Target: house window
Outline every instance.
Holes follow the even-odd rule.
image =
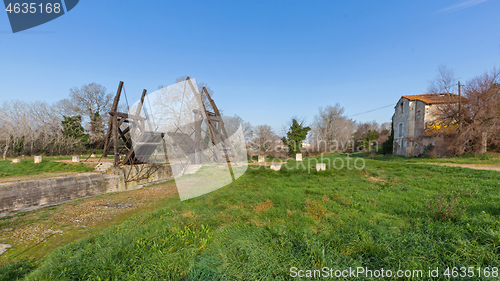
[[[403,130],[402,123],[400,123],[399,126],[399,137],[402,137],[403,135]]]
[[[403,101],[400,105],[400,108],[402,114],[403,112]]]

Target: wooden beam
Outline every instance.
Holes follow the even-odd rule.
[[[136,112],[135,115],[140,116],[141,111],[142,107],[145,97],[147,90],[145,89],[144,88],[141,96],[140,102],[137,109],[136,108]]]
[[[119,135],[118,121],[116,116],[112,116],[113,134],[112,138],[113,136],[114,155],[114,159],[115,165],[118,165],[119,163],[119,140],[118,133]]]
[[[235,177],[233,172],[228,153],[226,148],[226,144],[225,142],[229,137],[226,130],[220,113],[215,103],[208,92],[206,88],[207,87],[203,87],[203,91],[204,91],[214,111],[216,117],[220,118],[219,125],[219,129],[222,133],[223,135],[220,141],[221,141],[221,145],[223,146],[224,153],[233,182],[235,179]],[[228,143],[229,147],[232,147],[231,146],[228,140]]]
[[[147,120],[146,118],[136,115],[129,114],[125,113],[117,112],[112,112],[112,111],[108,113],[112,116],[115,116],[119,117],[132,119],[137,120]]]
[[[214,146],[216,145],[216,141],[214,131],[213,133],[213,128],[210,120],[206,115],[207,110],[203,102],[203,100],[201,100],[201,95],[200,95],[198,100],[201,104],[199,105],[202,111],[202,113],[206,114],[202,114],[204,118],[208,128],[211,140]],[[190,87],[193,92],[194,93],[199,95],[199,94],[192,83],[188,76],[186,80],[189,84]],[[218,153],[217,149],[213,149],[213,153],[216,160],[217,162],[220,157],[219,153]]]
[[[105,141],[103,153],[103,157],[107,157],[107,150],[109,149],[111,133],[113,129],[113,118],[111,115],[110,118],[108,122],[108,132],[107,137]],[[118,105],[120,97],[124,82],[120,81],[118,89],[116,94],[114,100],[111,110],[112,112],[116,112]]]

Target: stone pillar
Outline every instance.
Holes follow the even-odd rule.
[[[324,171],[326,170],[326,164],[324,163],[317,163],[316,166],[316,170],[319,171],[321,170]]]
[[[36,164],[37,163],[41,163],[42,161],[42,156],[34,156],[34,163]]]
[[[80,161],[79,156],[73,156],[72,158],[72,162],[76,163],[80,163],[78,162]]]
[[[265,156],[259,155],[258,158],[258,162],[260,163],[265,162]]]
[[[270,169],[271,169],[275,171],[279,171],[281,168],[281,164],[271,164]]]
[[[296,153],[296,161],[302,161],[302,153],[298,153],[297,155]]]

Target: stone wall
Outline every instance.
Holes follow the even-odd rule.
[[[100,173],[87,173],[70,176],[52,178],[8,183],[4,183],[0,184],[0,216],[6,215],[10,212],[54,204],[78,198],[92,196],[105,193],[130,190],[137,188],[141,184],[162,180],[168,180],[173,178],[168,167],[161,167],[148,177],[129,182],[125,182],[125,175],[129,172],[129,168],[118,167],[114,167],[104,174]]]
[[[410,101],[402,97],[398,102],[395,107],[395,113],[393,116],[394,141],[393,144],[393,154],[400,155],[407,155],[407,140],[410,130],[409,126],[410,114]]]
[[[411,101],[402,97],[398,102],[395,108],[395,112],[393,116],[394,139],[393,146],[393,154],[405,156],[417,156],[422,155],[426,146],[435,144],[438,139],[435,137],[427,135],[426,130],[428,124],[439,117],[439,105],[435,104],[429,105],[422,101],[417,100]]]

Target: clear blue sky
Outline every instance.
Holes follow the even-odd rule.
[[[10,99],[56,101],[68,96],[70,88],[93,82],[101,84],[114,94],[120,80],[124,81],[129,101],[139,98],[143,87],[152,93],[160,84],[169,85],[178,77],[188,75],[209,84],[215,93],[214,100],[226,115],[237,114],[254,125],[269,124],[278,131],[291,116],[298,115],[311,122],[319,107],[339,103],[352,115],[395,103],[401,95],[424,93],[430,80],[435,77],[439,64],[452,68],[460,79],[466,80],[500,64],[500,1],[496,0],[342,1],[300,0],[163,1],[104,1],[82,0],[71,12],[48,23],[23,32],[12,34],[6,13],[0,10],[0,102]],[[354,117],[357,121],[389,122],[394,109],[390,107]]]

